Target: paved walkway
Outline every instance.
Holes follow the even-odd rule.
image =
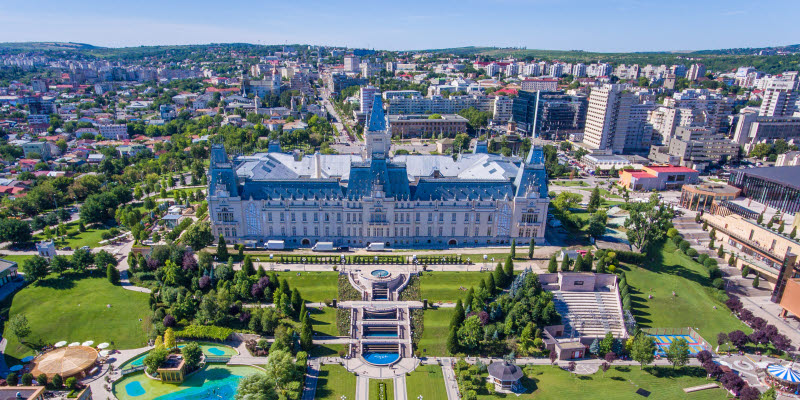
[[[308,362],[305,383],[302,396],[302,400],[313,400],[316,393],[316,389],[318,381],[318,377],[320,366],[319,361],[315,360],[309,360]]]
[[[356,390],[355,396],[356,400],[369,400],[369,378],[365,376],[357,375]]]
[[[452,367],[452,361],[449,357],[441,359],[442,363],[442,368],[447,394],[449,400],[458,400],[459,398],[458,386],[454,371]]]
[[[407,392],[406,375],[404,374],[397,377],[393,380],[394,390],[394,400],[407,400]]]

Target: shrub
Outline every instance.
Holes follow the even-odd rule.
[[[717,289],[723,289],[723,288],[725,284],[724,280],[721,278],[715,278],[712,283],[712,286]]]
[[[219,341],[224,341],[233,331],[234,329],[210,325],[206,326],[196,325],[190,325],[175,333],[176,338],[191,339],[207,339]]]
[[[11,372],[7,375],[6,380],[9,386],[15,386],[18,384],[19,378],[17,373],[15,372]]]
[[[688,241],[684,240],[682,241],[681,241],[679,245],[679,249],[685,254],[690,247],[690,243]]]
[[[56,390],[60,389],[63,385],[63,381],[62,377],[58,374],[56,374],[53,378],[51,383],[52,387]]]
[[[700,254],[698,257],[698,262],[702,264],[704,264],[707,259],[709,259],[709,256],[706,254]]]
[[[48,381],[47,376],[46,374],[40,374],[36,379],[37,383],[42,386],[47,386]]]
[[[76,390],[75,389],[77,385],[77,379],[74,377],[69,377],[71,378],[67,378],[65,383],[68,389],[72,390]]]
[[[29,373],[26,373],[22,375],[21,380],[23,385],[26,386],[31,386],[34,379],[34,378],[33,374]]]
[[[686,253],[689,256],[693,258],[698,256],[698,252],[697,250],[693,248],[689,248]]]
[[[717,266],[718,264],[716,260],[711,258],[707,258],[703,263],[703,264],[706,268],[710,268],[713,266]]]
[[[610,252],[608,253],[612,260],[612,262],[615,257],[618,261],[633,264],[640,264],[644,262],[646,258],[646,254],[629,251],[619,251],[617,252]]]

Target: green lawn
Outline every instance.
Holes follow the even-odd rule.
[[[605,400],[642,399],[654,400],[669,399],[682,399],[703,400],[726,399],[727,392],[720,388],[705,390],[689,394],[683,393],[683,388],[712,383],[705,379],[705,372],[700,368],[685,368],[674,370],[670,367],[640,369],[635,366],[614,367],[604,374],[599,371],[592,375],[576,375],[553,366],[530,366],[525,369],[527,378],[523,378],[523,384],[530,392],[520,395],[491,395],[486,392],[485,388],[478,393],[478,400],[502,398],[527,400],[528,399],[544,400],[549,399],[601,399]]]
[[[18,264],[18,268],[21,270],[24,261],[33,257],[33,255],[8,255],[0,253],[0,259],[3,259],[9,261],[15,262]]]
[[[310,308],[313,328],[316,333],[322,335],[337,336],[338,334],[336,323],[336,308],[326,307],[320,309],[315,308]]]
[[[338,272],[283,272],[277,274],[280,279],[286,279],[291,288],[297,288],[300,292],[301,296],[308,302],[322,302],[333,299],[337,297],[338,279]]]
[[[117,349],[136,348],[146,344],[146,330],[150,328],[148,298],[147,294],[127,290],[110,284],[103,273],[96,272],[93,278],[85,274],[69,273],[62,278],[58,278],[54,275],[36,285],[27,286],[3,302],[1,312],[4,320],[19,314],[24,315],[28,320],[32,332],[22,345],[12,333],[4,334],[8,341],[6,352],[6,360],[12,365],[16,364],[18,359],[35,353],[31,346],[38,348],[45,344],[50,344],[63,340],[70,342],[92,340],[96,343],[111,342]]]
[[[330,357],[337,356],[340,351],[345,351],[347,346],[340,344],[327,344],[323,345],[319,344],[315,345],[309,353],[310,357]]]
[[[675,251],[675,246],[671,241],[667,241],[661,251],[655,253],[653,259],[646,262],[644,268],[625,266],[627,281],[631,288],[632,312],[641,327],[666,328],[678,328],[693,327],[712,345],[717,344],[717,333],[728,332],[739,329],[749,333],[750,329],[736,318],[721,301],[714,297],[713,290],[709,286],[709,276],[706,268],[680,253]],[[653,299],[648,299],[648,295],[652,295]]]
[[[448,400],[441,366],[437,365],[421,365],[414,371],[409,374],[406,379],[407,387],[407,398],[411,400],[418,399],[421,395],[424,400]]]
[[[379,383],[384,383],[386,387],[385,391],[386,395],[384,398],[387,400],[391,400],[394,399],[394,394],[393,387],[394,385],[393,380],[389,379],[384,380],[370,379],[369,384],[369,399],[373,400],[378,400],[379,392],[378,387]]]
[[[455,303],[459,299],[463,299],[466,295],[469,288],[473,286],[477,288],[480,281],[484,279],[488,276],[488,272],[424,272],[420,278],[421,295],[422,299],[426,299],[430,302],[448,302]]]
[[[99,242],[103,239],[101,237],[102,233],[108,231],[108,229],[87,228],[83,233],[78,231],[79,222],[70,222],[66,225],[70,232],[76,232],[77,234],[73,236],[68,236],[63,240],[56,240],[55,244],[57,248],[68,246],[77,249],[84,246],[88,246],[92,248],[99,246]],[[46,240],[46,237],[41,233],[33,236],[35,241],[41,241]],[[56,227],[50,227],[55,231]]]
[[[356,376],[346,370],[341,366],[336,363],[331,365],[324,365],[320,368],[315,398],[319,400],[340,400],[343,395],[349,400],[355,400]]]
[[[216,381],[228,379],[233,375],[244,377],[263,373],[263,370],[252,366],[209,364],[203,368],[203,369],[187,378],[187,380],[180,384],[164,383],[160,381],[149,378],[142,372],[127,375],[113,384],[114,396],[120,400],[152,400],[158,398],[163,398],[173,393],[192,390],[196,390],[200,387],[212,384]],[[140,395],[134,396],[128,395],[126,388],[127,385],[136,385],[137,382],[146,392]],[[191,396],[190,392],[182,395]]]
[[[424,328],[422,337],[420,339],[418,347],[424,356],[447,356],[446,345],[446,339],[448,334],[450,321],[454,312],[454,308],[440,308],[438,309],[429,309],[424,311]]]
[[[555,181],[550,181],[549,184],[557,186],[561,186],[568,187],[576,186],[587,187],[588,185],[586,182],[578,180]]]

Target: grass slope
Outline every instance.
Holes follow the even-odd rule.
[[[666,241],[660,251],[654,252],[652,259],[646,261],[643,268],[622,265],[631,288],[632,312],[638,324],[642,327],[665,328],[677,328],[694,327],[712,346],[718,342],[716,337],[719,332],[728,332],[738,329],[748,332],[752,331],[746,325],[739,321],[721,301],[714,296],[714,290],[709,287],[710,281],[707,269],[679,252],[675,252],[676,248],[671,241]]]
[[[447,356],[446,343],[450,321],[454,312],[454,308],[440,308],[438,309],[429,309],[424,311],[424,328],[422,337],[420,339],[418,347],[424,356]]]
[[[330,364],[321,366],[319,373],[315,399],[318,400],[341,400],[342,396],[346,396],[348,400],[355,400],[356,375],[350,373],[339,365]]]
[[[489,273],[473,272],[424,272],[420,278],[421,295],[422,299],[426,299],[430,302],[446,302],[455,303],[458,299],[462,299],[466,297],[468,289],[473,286],[477,289],[479,282],[487,277]],[[464,290],[460,290],[463,286]]]
[[[418,399],[421,395],[424,400],[448,400],[442,369],[439,365],[421,365],[414,371],[409,374],[406,379],[408,399]]]
[[[66,340],[70,342],[92,340],[96,343],[111,342],[119,349],[142,347],[145,343],[150,313],[147,294],[126,290],[121,287],[111,285],[106,279],[104,274],[97,272],[92,277],[84,274],[69,273],[60,278],[53,275],[36,285],[27,286],[3,302],[1,312],[4,320],[11,316],[20,314],[27,317],[32,332],[22,345],[12,333],[4,334],[8,341],[6,349],[6,360],[12,365],[16,364],[16,360],[34,354],[34,349],[27,345],[38,347],[45,344]]]
[[[712,383],[705,379],[705,372],[699,368],[683,368],[673,371],[671,367],[663,368],[647,368],[643,371],[636,367],[614,367],[605,374],[598,372],[592,375],[576,375],[555,367],[547,366],[526,367],[527,378],[523,378],[523,384],[530,391],[519,396],[513,395],[490,395],[483,389],[478,396],[478,400],[484,400],[500,398],[545,400],[550,399],[601,399],[605,400],[642,399],[654,400],[679,399],[704,400],[727,399],[726,392],[722,389],[710,389],[689,394],[683,393],[683,388]]]
[[[309,302],[320,302],[337,298],[338,272],[284,272],[277,274],[280,279],[285,279],[291,288],[297,288],[305,301]]]

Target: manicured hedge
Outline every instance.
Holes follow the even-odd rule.
[[[183,329],[175,332],[176,338],[189,339],[204,339],[220,341],[226,340],[234,331],[233,329],[229,328],[215,326],[211,325],[207,326],[195,325],[189,325]]]

